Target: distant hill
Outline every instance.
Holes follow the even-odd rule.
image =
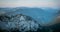
[[[43,25],[48,24],[53,21],[53,19],[57,16],[59,11],[58,10],[58,9],[46,8],[35,8],[23,7],[17,7],[15,8],[0,8],[0,14],[6,14],[11,15],[22,14],[27,15],[33,18]]]

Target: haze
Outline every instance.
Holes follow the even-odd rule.
[[[0,0],[0,7],[57,7],[57,1],[59,0]]]

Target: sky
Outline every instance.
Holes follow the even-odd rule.
[[[0,0],[0,7],[57,7],[57,4],[58,0]]]

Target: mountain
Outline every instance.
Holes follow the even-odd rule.
[[[58,10],[58,9],[46,8],[35,8],[23,7],[18,7],[14,8],[0,8],[0,12],[2,12],[0,14],[6,14],[10,15],[21,14],[27,15],[33,18],[40,23],[41,23],[41,25],[49,24],[49,23],[53,21],[53,19],[57,16],[59,11]]]
[[[49,31],[53,32],[51,31],[55,29],[54,27],[56,27],[54,25],[50,26],[49,25],[50,24],[52,24],[53,19],[58,16],[59,13],[60,15],[59,10],[54,9],[50,8],[43,8],[45,9],[39,8],[34,8],[22,7],[18,7],[16,8],[0,8],[0,13],[1,11],[0,16],[0,29],[4,30],[7,31],[5,30],[12,32],[10,31],[15,31],[19,30],[19,32],[22,31],[23,32],[27,31],[25,32],[36,32],[34,31],[39,32],[51,32]],[[55,23],[54,21],[53,23]],[[47,26],[45,26],[46,24]],[[2,24],[2,25],[1,26],[1,24]],[[47,24],[48,24],[48,25],[47,25]]]
[[[11,15],[11,17],[7,15],[2,15],[0,16],[0,29],[2,29],[2,30],[7,30],[7,31],[10,31],[10,30],[12,31],[16,29],[19,29],[19,31],[21,31],[21,32],[25,32],[25,31],[31,30],[31,31],[37,31],[38,28],[40,28],[40,24],[37,21],[30,17],[22,14],[18,14],[18,15],[13,16]],[[2,24],[2,25],[1,25]],[[12,29],[12,30],[11,29]]]

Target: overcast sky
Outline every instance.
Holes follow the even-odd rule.
[[[0,0],[0,7],[20,7],[24,6],[25,7],[56,7],[57,5],[58,0]]]

